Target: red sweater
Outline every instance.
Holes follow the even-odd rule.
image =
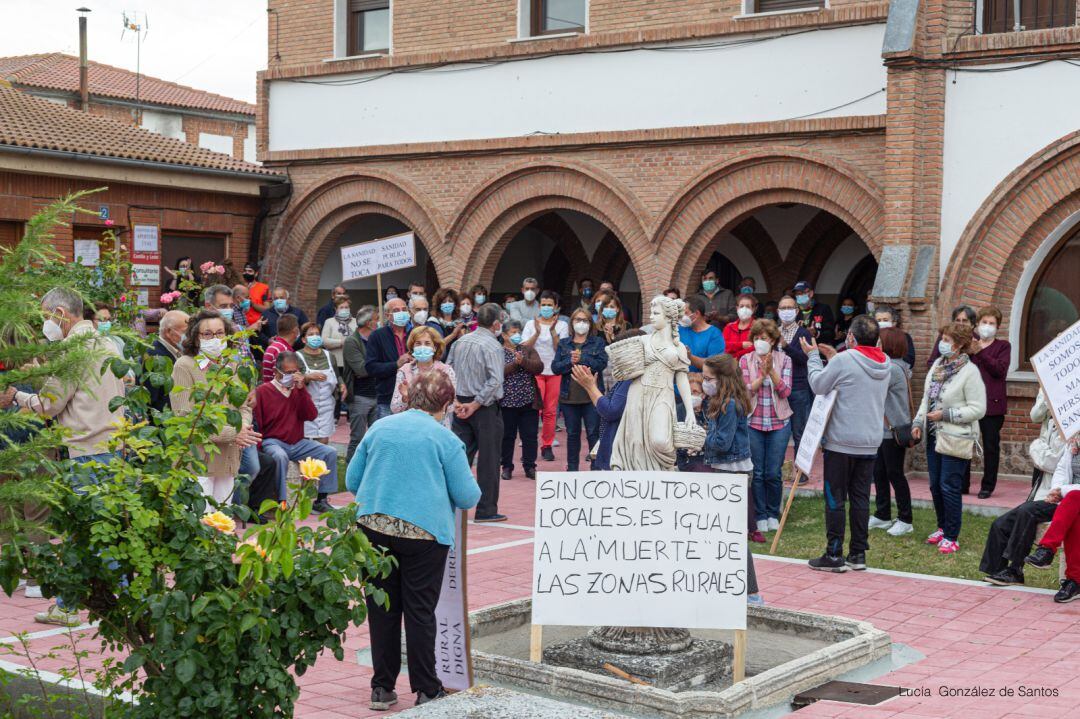
[[[750,332],[753,322],[747,325],[746,330],[740,330],[738,326],[738,321],[734,321],[726,325],[723,329],[723,334],[725,342],[725,351],[730,354],[737,360],[754,349],[752,347],[744,347],[742,343],[750,341]]]
[[[272,383],[263,383],[256,390],[256,401],[254,413],[254,419],[259,432],[266,438],[273,438],[288,444],[295,444],[304,438],[303,422],[315,420],[318,412],[306,388],[293,388],[288,398]]]

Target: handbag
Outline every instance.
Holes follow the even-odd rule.
[[[915,447],[921,440],[914,438],[912,430],[914,424],[910,421],[901,425],[893,426],[885,415],[885,423],[889,430],[895,443],[900,447],[907,448]],[[913,401],[912,397],[910,379],[907,380],[907,391],[909,403],[909,417],[913,415]]]
[[[976,442],[973,436],[966,434],[960,434],[948,431],[939,425],[936,431],[935,442],[935,451],[939,454],[945,455],[966,460],[971,460],[975,453]]]

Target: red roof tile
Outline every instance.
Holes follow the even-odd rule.
[[[0,57],[0,77],[18,85],[76,93],[79,89],[79,61],[77,57],[60,53],[49,53],[23,56]],[[256,107],[252,104],[145,75],[139,77],[139,100],[150,105],[160,105],[246,115],[254,119]],[[135,101],[136,97],[136,72],[91,61],[88,68],[89,90],[91,95]]]
[[[34,97],[22,91],[0,86],[0,146],[8,146],[45,149],[100,157],[140,160],[183,167],[223,170],[277,178],[280,173],[178,140],[159,135],[137,127]]]

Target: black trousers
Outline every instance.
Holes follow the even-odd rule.
[[[1058,505],[1040,501],[1029,501],[1021,504],[995,519],[989,530],[979,570],[989,575],[1003,570],[1007,565],[1022,569],[1024,559],[1030,552],[1034,543],[1038,525],[1051,520]]]
[[[868,549],[869,496],[875,460],[875,456],[852,455],[824,449],[824,490],[826,502],[825,515],[828,555],[842,556],[846,527],[845,506],[849,504],[850,532],[849,552],[853,553],[864,552]]]
[[[873,473],[875,492],[875,517],[886,521],[891,519],[890,487],[896,499],[898,520],[910,524],[913,520],[910,489],[904,470],[906,448],[899,445],[891,437],[883,440],[875,459]]]
[[[401,668],[401,631],[403,617],[407,647],[408,674],[412,691],[432,696],[443,687],[437,675],[435,650],[437,629],[434,612],[439,599],[444,570],[449,547],[432,540],[408,539],[383,534],[364,527],[363,531],[373,545],[384,547],[397,562],[386,579],[373,578],[370,583],[387,593],[389,600],[389,610],[378,604],[369,595],[367,599],[369,633],[374,673],[370,686],[393,691]]]
[[[498,502],[500,486],[499,470],[503,432],[503,426],[498,404],[482,406],[465,421],[455,416],[452,423],[452,430],[462,441],[465,445],[470,465],[476,460],[477,472],[477,481],[482,493],[475,511],[475,517],[489,517],[498,513]],[[470,403],[473,398],[458,396],[458,403]]]
[[[979,420],[984,456],[984,466],[981,483],[981,490],[992,493],[996,487],[998,476],[1000,456],[1000,436],[1004,421],[1003,415],[985,417]]]
[[[259,462],[259,470],[248,486],[248,497],[247,504],[252,511],[258,513],[260,505],[267,499],[278,499],[277,466],[272,456],[259,450],[258,454]]]
[[[513,462],[515,445],[519,436],[522,444],[521,461],[524,470],[535,469],[538,449],[539,411],[531,406],[523,407],[500,407],[503,426],[501,453],[501,466],[512,471],[514,466]]]

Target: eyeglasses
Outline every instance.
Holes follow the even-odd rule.
[[[198,336],[200,339],[207,340],[217,338],[225,338],[227,335],[224,329],[216,332],[200,332]]]

